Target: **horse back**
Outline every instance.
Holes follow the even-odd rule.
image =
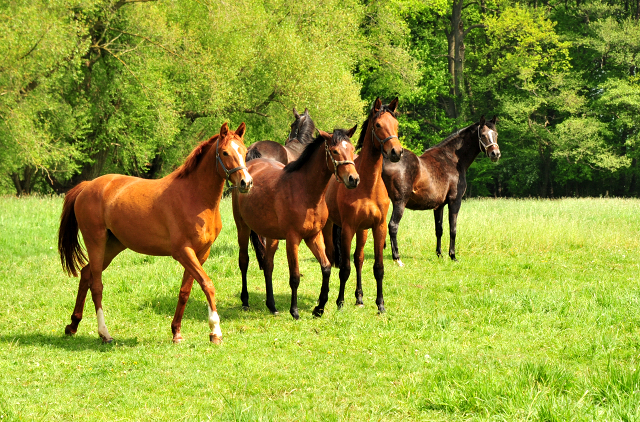
[[[256,142],[249,147],[247,155],[247,161],[250,161],[250,158],[255,154],[251,151],[258,151],[258,157],[263,158],[270,159],[286,164],[288,163],[288,158],[287,151],[284,146],[274,141],[267,140]]]
[[[447,152],[436,147],[428,150],[419,157],[420,169],[417,176],[414,180],[412,191],[406,206],[407,208],[417,210],[427,210],[437,208],[446,203],[451,199],[457,196],[458,183],[460,176],[455,160],[447,154]]]

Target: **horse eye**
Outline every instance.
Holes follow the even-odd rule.
[[[382,126],[378,123],[376,123],[376,127],[379,128]]]
[[[332,153],[337,155],[338,153],[338,151],[337,150],[333,150]]]
[[[229,156],[229,154],[225,151],[223,151],[223,155],[225,156]]]

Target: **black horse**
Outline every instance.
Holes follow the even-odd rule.
[[[291,130],[284,146],[277,142],[269,140],[255,142],[247,150],[246,162],[256,158],[266,158],[278,161],[286,165],[290,162],[295,161],[302,153],[306,145],[314,142],[315,125],[311,118],[307,108],[301,116],[294,107],[293,112],[296,120],[291,125]]]
[[[406,149],[399,162],[393,163],[385,158],[382,177],[393,205],[393,212],[388,226],[391,240],[392,256],[395,262],[402,266],[404,265],[400,259],[397,242],[397,235],[399,224],[405,209],[420,210],[434,209],[435,225],[437,241],[436,252],[438,256],[442,256],[441,239],[443,231],[442,224],[444,206],[448,204],[450,233],[449,257],[455,261],[455,244],[457,217],[466,188],[466,172],[479,153],[484,152],[493,162],[497,162],[501,155],[497,142],[496,115],[489,122],[482,116],[479,122],[453,133],[437,145],[428,149],[419,157]]]

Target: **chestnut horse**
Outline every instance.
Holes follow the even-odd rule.
[[[452,134],[437,145],[427,150],[419,157],[408,150],[399,162],[393,163],[385,160],[382,176],[393,205],[393,210],[389,225],[393,260],[401,266],[405,265],[400,260],[397,241],[397,235],[399,224],[405,209],[420,210],[434,209],[435,227],[437,240],[436,253],[442,257],[441,246],[443,212],[444,206],[448,205],[450,236],[449,257],[455,261],[455,244],[457,225],[457,217],[466,188],[466,171],[478,155],[483,152],[494,162],[498,161],[501,155],[497,142],[496,117],[488,122],[483,115],[478,123],[471,125]]]
[[[295,161],[302,153],[306,145],[312,143],[314,140],[313,136],[316,129],[314,123],[309,115],[307,108],[301,116],[294,107],[293,112],[296,119],[291,125],[291,130],[284,146],[280,143],[268,140],[255,142],[248,148],[247,161],[257,158],[269,158],[280,162],[286,165],[290,162]]]
[[[171,327],[174,342],[181,342],[181,320],[195,277],[205,294],[209,311],[210,341],[219,344],[222,338],[219,316],[216,309],[214,285],[201,266],[209,256],[211,246],[221,230],[221,219],[219,207],[225,181],[230,182],[242,192],[250,191],[253,181],[245,166],[246,149],[243,142],[246,125],[242,122],[235,132],[230,131],[225,122],[219,133],[195,148],[180,168],[162,179],[150,180],[115,174],[104,175],[92,181],[83,182],[66,193],[59,232],[58,247],[63,267],[69,275],[77,276],[81,266],[78,293],[70,324],[64,329],[67,335],[74,335],[82,318],[87,290],[90,289],[97,316],[99,336],[107,343],[112,341],[104,321],[102,305],[102,273],[119,253],[128,248],[147,255],[171,256],[185,268],[176,311]],[[88,262],[78,238],[78,229],[82,233],[88,257]]]
[[[384,268],[383,261],[383,248],[386,235],[386,218],[390,201],[381,177],[384,155],[394,162],[399,161],[404,151],[398,139],[398,122],[395,116],[395,112],[398,102],[397,97],[389,105],[383,105],[378,97],[367,119],[363,125],[358,144],[361,150],[355,161],[357,170],[363,179],[357,189],[350,191],[331,180],[327,190],[326,199],[329,212],[329,220],[323,231],[328,256],[333,259],[334,265],[339,266],[340,290],[336,303],[339,308],[343,306],[345,286],[350,274],[350,252],[352,239],[356,234],[356,249],[354,255],[354,263],[357,271],[356,304],[363,305],[362,294],[361,274],[364,255],[364,247],[367,237],[367,230],[371,227],[374,238],[374,249],[375,259],[373,271],[377,286],[377,296],[376,303],[380,313],[384,312],[383,287]],[[340,228],[333,231],[334,224]]]
[[[305,242],[321,265],[323,280],[319,303],[312,313],[316,316],[321,316],[328,296],[331,265],[325,253],[324,239],[321,231],[328,217],[328,212],[324,197],[327,185],[332,176],[349,189],[355,188],[360,181],[353,162],[354,148],[349,139],[356,130],[357,125],[348,131],[337,129],[331,134],[321,131],[313,143],[309,144],[298,159],[285,166],[273,160],[257,159],[248,162],[248,169],[254,175],[256,182],[251,192],[245,195],[233,194],[233,211],[238,233],[239,253],[239,266],[242,273],[242,289],[241,298],[244,308],[248,308],[247,271],[249,261],[248,244],[251,235],[256,252],[257,259],[264,272],[267,298],[266,305],[271,312],[276,313],[272,284],[273,260],[279,239],[285,239],[292,294],[290,312],[295,319],[299,318],[297,303],[297,291],[300,281],[298,258],[298,248],[301,241]],[[264,243],[257,236],[264,237]]]

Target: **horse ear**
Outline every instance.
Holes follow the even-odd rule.
[[[497,120],[497,115],[494,115],[491,121],[494,125],[497,123],[498,119]]]
[[[480,127],[484,126],[486,121],[485,122],[485,117],[483,114],[480,119],[479,126],[480,124]]]
[[[320,136],[321,136],[327,141],[331,141],[332,139],[332,135],[319,129],[317,129],[318,132]]]
[[[392,111],[390,112],[395,112],[396,109],[398,104],[398,97],[395,97],[391,102],[390,104],[389,102],[388,108]]]
[[[354,127],[348,130],[347,135],[350,139],[354,134],[356,130],[358,125],[356,124]]]
[[[246,130],[246,126],[244,122],[242,122],[236,130],[235,133],[237,137],[243,138],[244,135]]]
[[[225,122],[222,126],[219,133],[221,139],[224,139],[227,135],[229,130],[227,122]]]
[[[373,110],[374,112],[378,112],[382,106],[382,103],[379,97],[377,97],[375,101],[373,106]]]
[[[304,115],[309,116],[309,112],[308,108],[305,107]]]
[[[295,107],[293,109],[293,113],[296,119],[299,119],[300,117],[300,116]]]

